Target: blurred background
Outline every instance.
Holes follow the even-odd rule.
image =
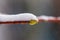
[[[55,23],[45,22],[41,22],[41,23],[31,26],[27,24],[26,25],[16,24],[0,24],[0,40],[60,40],[59,37],[60,37],[59,34],[60,34],[59,31],[60,33],[59,28],[59,23]],[[32,13],[36,15],[37,16],[41,15],[54,16],[60,16],[59,13],[60,8],[59,4],[60,6],[59,2],[60,2],[59,0],[0,0],[0,13],[5,14],[13,14],[26,13]]]

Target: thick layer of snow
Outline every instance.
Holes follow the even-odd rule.
[[[22,13],[14,15],[0,14],[0,20],[1,22],[12,21],[24,21],[33,20],[37,20],[38,21],[37,17],[34,15],[30,13]]]

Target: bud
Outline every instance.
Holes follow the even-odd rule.
[[[38,23],[36,20],[30,20],[29,24],[32,25],[34,25]]]

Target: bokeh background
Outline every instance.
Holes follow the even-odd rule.
[[[0,40],[57,40],[57,36],[58,38],[57,34],[57,24],[55,23],[45,22],[41,22],[41,23],[31,26],[27,24],[26,25],[22,24],[24,25],[18,24],[0,24]],[[13,14],[26,13],[32,13],[36,15],[37,16],[42,15],[55,16],[56,16],[55,10],[56,11],[54,8],[54,2],[53,4],[54,0],[0,0],[0,13],[3,14]],[[59,40],[60,39],[58,39],[58,40]]]

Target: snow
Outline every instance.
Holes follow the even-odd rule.
[[[1,22],[12,21],[25,21],[34,20],[38,21],[37,17],[31,13],[19,13],[21,14],[12,15],[4,14],[0,14],[0,20]]]
[[[0,22],[13,21],[27,21],[34,20],[38,21],[38,19],[41,20],[41,19],[46,21],[51,20],[55,20],[56,18],[56,17],[43,15],[39,16],[35,16],[34,14],[30,13],[21,13],[13,15],[4,14],[0,14]],[[57,21],[58,20],[60,20],[60,17],[57,17]]]
[[[37,18],[44,20],[48,20],[50,18],[48,16],[42,15]]]
[[[46,21],[51,20],[55,20],[56,18],[57,17],[50,16],[42,15],[37,18],[40,20],[45,20]],[[57,16],[58,20],[59,18]]]

